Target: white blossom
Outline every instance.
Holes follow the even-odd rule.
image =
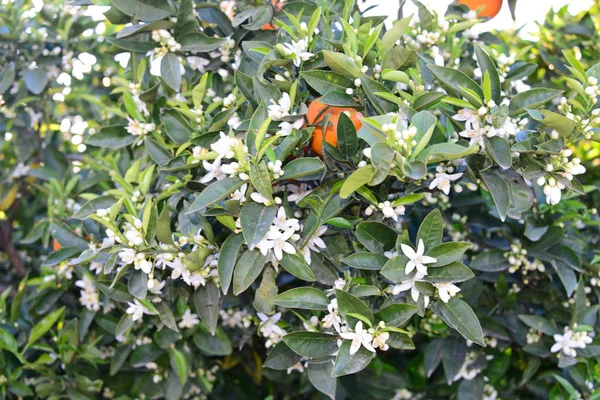
[[[425,249],[423,240],[419,238],[419,242],[416,251],[411,247],[405,244],[401,244],[401,249],[405,256],[409,258],[409,260],[406,265],[405,271],[406,275],[410,273],[416,268],[419,273],[423,275],[427,275],[427,267],[424,265],[437,262],[437,259],[424,255],[424,249]]]
[[[363,328],[363,321],[358,321],[355,327],[354,332],[341,332],[340,335],[343,339],[350,340],[352,341],[349,352],[351,356],[356,353],[360,349],[361,345],[366,349],[371,352],[375,353],[376,351],[372,345],[373,335]]]

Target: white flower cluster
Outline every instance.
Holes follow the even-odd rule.
[[[417,145],[417,143],[414,138],[417,133],[417,129],[414,125],[406,129],[398,130],[395,124],[383,124],[382,127],[383,132],[389,136],[393,137],[397,145],[399,150],[404,150],[405,155],[410,155],[412,148]]]
[[[285,330],[278,326],[277,324],[281,318],[282,314],[280,312],[268,317],[265,313],[256,313],[260,321],[257,331],[264,337],[268,339],[265,343],[265,347],[268,348],[276,344],[281,341],[283,336],[284,336],[288,333]]]
[[[155,124],[151,123],[146,123],[142,122],[129,118],[128,119],[128,124],[125,128],[127,132],[134,136],[143,136],[150,133],[155,130]]]
[[[137,109],[141,111],[143,115],[148,116],[149,116],[149,111],[145,102],[141,100],[139,96],[142,94],[141,87],[142,86],[138,83],[129,82],[129,89],[132,96],[136,105]]]
[[[584,349],[586,345],[592,343],[592,337],[588,336],[588,332],[584,331],[573,331],[570,327],[566,326],[562,335],[558,334],[554,335],[555,344],[551,348],[551,353],[563,352],[561,353],[568,357],[576,357],[577,355],[576,348]],[[576,323],[573,328],[574,329],[578,328],[577,327]]]
[[[234,158],[238,152],[241,153],[241,157],[245,157],[249,149],[234,137],[229,136],[221,132],[218,140],[210,145],[213,157],[216,152],[216,159],[211,163],[204,159],[203,164],[206,174],[200,180],[201,183],[207,183],[215,179],[220,180],[225,179],[226,177],[238,174],[241,179],[245,180],[249,180],[248,174],[240,170],[240,164],[234,160],[228,164],[222,164],[222,160]],[[193,147],[193,157],[196,162],[210,155],[208,151],[199,146]]]
[[[80,303],[90,311],[100,311],[100,303],[98,291],[97,291],[93,280],[86,275],[84,275],[82,279],[75,282],[76,286],[82,289],[80,292],[80,297],[79,299]]]
[[[537,330],[530,328],[527,334],[526,335],[526,340],[527,344],[532,344],[537,343],[540,341],[541,337],[540,333]]]
[[[510,246],[510,250],[504,253],[504,257],[508,260],[510,266],[508,270],[511,274],[521,270],[524,276],[525,275],[530,272],[538,271],[543,273],[545,269],[544,263],[537,259],[530,261],[527,256],[527,250],[523,248],[521,242],[516,239]]]
[[[481,371],[481,369],[474,366],[479,354],[475,352],[471,351],[466,354],[465,360],[459,371],[452,380],[455,382],[462,379],[467,380],[471,380],[475,378]]]
[[[292,59],[295,66],[299,67],[302,62],[308,60],[314,56],[314,54],[308,51],[308,46],[309,42],[308,39],[300,39],[297,41],[292,40],[291,43],[285,43],[275,46],[284,56]]]
[[[416,39],[411,43],[419,48],[423,46],[433,46],[437,45],[441,42],[445,42],[445,37],[441,37],[441,32],[430,32],[417,26],[412,29],[412,35]]]
[[[562,196],[561,190],[565,189],[565,184],[552,175],[553,172],[561,175],[568,180],[572,181],[575,175],[585,174],[586,168],[581,164],[581,160],[578,158],[568,159],[572,154],[571,149],[563,149],[560,154],[552,155],[551,162],[547,164],[545,169],[549,174],[541,177],[536,180],[536,183],[543,188],[544,193],[546,196],[546,202],[549,204],[555,205],[559,203]]]
[[[462,177],[463,173],[453,173],[455,170],[454,166],[450,165],[446,166],[446,165],[442,163],[436,167],[436,173],[434,178],[431,182],[429,186],[430,190],[437,188],[438,190],[442,190],[444,194],[449,195],[451,187],[451,182],[457,181]],[[462,187],[459,183],[454,186],[454,190],[458,193],[462,192]]]
[[[219,58],[223,62],[227,63],[227,62],[231,61],[232,57],[232,51],[236,46],[235,40],[228,36],[218,50],[210,53],[211,58]]]
[[[160,29],[162,30],[152,30],[152,40],[160,44],[160,47],[154,49],[154,54],[161,56],[165,55],[169,52],[175,52],[181,50],[181,45],[174,38],[168,30]]]
[[[300,227],[298,219],[292,218],[287,218],[284,207],[280,207],[276,216],[274,219],[272,224],[265,236],[256,246],[264,256],[268,255],[271,249],[277,261],[283,259],[283,252],[290,254],[296,254],[296,249],[292,243],[298,241],[301,236],[295,232],[300,231]]]
[[[405,207],[402,205],[395,206],[389,201],[385,201],[378,204],[377,207],[383,214],[385,219],[386,218],[392,219],[398,223],[398,217],[405,214]],[[375,205],[370,205],[366,208],[365,213],[368,217],[372,214],[375,209]]]
[[[600,96],[600,89],[598,85],[598,80],[594,77],[588,77],[588,85],[585,89],[585,94],[590,97],[591,101],[592,99],[593,104],[597,104],[597,97]]]
[[[584,133],[584,137],[589,140],[593,137],[594,133],[594,128],[600,127],[600,109],[596,109],[592,110],[591,115],[591,120],[586,118],[581,115],[576,115],[572,113],[572,108],[568,101],[565,97],[561,97],[559,101],[558,110],[562,112],[565,116],[567,118],[573,121],[583,128]],[[555,131],[552,131],[552,138],[559,138],[559,133]],[[595,99],[594,104],[596,103],[597,99]]]
[[[478,144],[483,149],[485,145],[483,140],[484,136],[490,138],[496,136],[507,138],[516,134],[516,123],[507,116],[500,122],[493,123],[494,120],[492,116],[493,112],[497,107],[496,102],[490,101],[486,107],[480,107],[477,111],[467,108],[459,110],[457,114],[452,117],[455,121],[460,121],[465,123],[465,130],[459,132],[459,136],[470,139],[470,145]]]
[[[222,326],[233,328],[248,328],[252,325],[252,320],[250,314],[245,310],[235,310],[230,308],[226,310],[222,309],[219,310],[219,314],[221,321]]]
[[[180,278],[188,285],[196,288],[200,286],[205,286],[207,281],[211,280],[218,284],[218,273],[216,269],[216,266],[218,262],[219,253],[211,254],[205,261],[203,266],[197,270],[191,271],[185,266],[184,259],[186,254],[182,252],[175,254],[172,252],[166,252],[157,256],[157,261],[156,266],[160,268],[170,267],[171,271],[171,279],[178,279]],[[165,245],[160,245],[164,250],[169,251],[169,247]],[[193,251],[197,249],[196,245],[192,250]]]
[[[424,242],[420,238],[416,251],[411,247],[405,244],[401,244],[401,249],[403,253],[409,260],[405,267],[405,274],[410,274],[416,269],[415,275],[409,279],[398,284],[392,285],[389,289],[392,295],[397,295],[403,292],[410,290],[411,297],[416,303],[421,295],[423,295],[425,308],[429,305],[430,297],[420,292],[415,283],[422,281],[424,277],[429,273],[426,264],[437,263],[437,259],[424,255]],[[437,290],[439,298],[446,303],[461,290],[454,284],[447,282],[442,282],[433,284]],[[394,257],[396,253],[385,253],[390,258]]]

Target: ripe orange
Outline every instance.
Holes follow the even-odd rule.
[[[323,137],[325,141],[335,147],[337,147],[337,126],[339,114],[344,112],[348,115],[356,130],[359,130],[362,125],[360,119],[363,115],[352,108],[328,106],[316,99],[310,103],[306,117],[309,125],[314,125],[322,121],[326,114],[329,116],[329,125],[326,127],[324,135],[322,126],[315,127],[312,136],[311,149],[318,155],[322,156]]]
[[[52,246],[53,247],[53,251],[57,251],[61,249],[62,247],[56,239],[53,239]]]
[[[481,11],[478,12],[478,17],[485,17],[494,18],[499,12],[502,6],[502,0],[458,0],[458,4],[466,5],[468,7],[472,10],[477,10],[481,7]]]

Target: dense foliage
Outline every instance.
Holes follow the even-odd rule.
[[[600,138],[600,66],[597,59],[599,5],[575,17],[562,10],[550,13],[536,42],[525,41],[514,31],[477,34],[473,27],[481,20],[464,6],[452,5],[444,17],[433,14],[417,1],[418,13],[386,24],[383,17],[368,17],[353,1],[327,0],[262,3],[258,1],[130,0],[55,2],[4,0],[0,17],[0,242],[3,292],[0,298],[0,387],[2,396],[58,399],[227,398],[397,399],[428,398],[484,399],[510,398],[593,399],[600,398],[600,344],[597,340],[600,286],[598,151]]]

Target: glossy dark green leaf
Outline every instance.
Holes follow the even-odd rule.
[[[441,301],[437,301],[431,304],[430,308],[445,322],[452,328],[458,331],[464,338],[472,341],[483,347],[486,347],[481,326],[477,317],[469,305],[462,300],[455,297],[450,299],[447,304]]]
[[[241,249],[244,242],[244,237],[240,234],[234,234],[236,235],[231,235],[226,239],[221,248],[217,267],[220,283],[224,294],[227,294],[233,275],[234,268]]]
[[[284,292],[272,298],[272,302],[276,305],[281,307],[314,310],[327,310],[327,306],[331,300],[320,290],[312,287],[297,287]]]
[[[292,350],[299,355],[306,357],[312,357],[316,358],[328,356],[337,351],[337,336],[325,333],[318,332],[298,331],[289,333],[283,337],[284,343]]]
[[[206,285],[198,287],[194,293],[193,299],[198,315],[208,329],[211,335],[215,335],[217,325],[219,316],[220,304],[220,299],[219,290],[213,282],[207,282]]]
[[[251,248],[257,245],[265,236],[272,224],[277,214],[278,208],[275,206],[266,206],[262,204],[252,202],[248,202],[242,209],[240,215],[240,221],[243,235],[248,244]]]
[[[233,292],[236,296],[248,289],[261,273],[267,261],[267,257],[262,255],[258,250],[252,250],[254,251],[247,250],[240,258],[237,263],[234,271],[233,280]]]
[[[203,190],[193,203],[189,207],[187,214],[202,210],[211,205],[223,199],[243,185],[244,181],[237,177],[224,178],[226,179],[216,181],[210,184],[207,188]]]

